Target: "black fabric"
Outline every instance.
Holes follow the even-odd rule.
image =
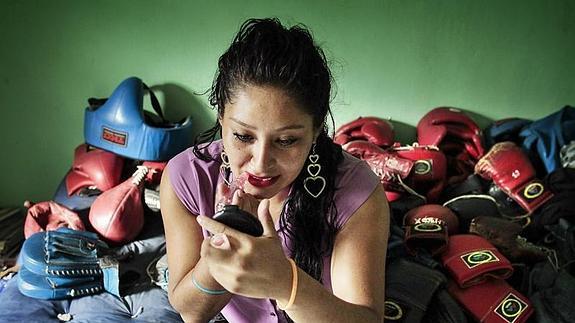
[[[511,141],[517,144],[520,144],[522,140],[519,136],[519,134],[524,127],[532,123],[532,121],[527,119],[521,118],[513,117],[495,121],[489,125],[483,130],[484,136],[483,138],[484,140],[485,149],[489,149],[495,144],[499,142],[507,141]]]
[[[552,224],[556,224],[560,218],[575,219],[575,169],[571,168],[559,168],[548,174],[544,179],[544,184],[554,195],[552,198],[540,207],[533,216],[533,226],[540,226]]]
[[[390,227],[390,233],[388,241],[386,258],[387,257],[388,261],[391,261],[395,259],[408,257],[407,250],[406,250],[403,238],[404,236],[404,230],[399,226],[393,223],[392,223]]]
[[[446,277],[440,272],[409,260],[401,258],[388,264],[386,270],[386,300],[385,319],[389,322],[421,322],[436,291],[446,283]]]
[[[555,323],[570,322],[575,322],[575,306],[572,305],[575,298],[575,263],[571,263],[553,275],[550,275],[553,282],[551,286],[535,293],[530,298],[535,308],[535,315],[538,322],[544,323],[551,322]]]
[[[560,218],[557,224],[545,226],[545,228],[551,232],[551,236],[553,241],[553,247],[557,252],[557,256],[559,257],[559,261],[563,264],[571,261],[575,261],[575,221],[570,221],[564,218]]]
[[[434,323],[438,322],[447,323],[462,323],[469,322],[468,316],[467,316],[462,308],[444,288],[440,288],[434,295],[429,306],[429,308],[422,321],[426,323]]]
[[[16,257],[21,247],[24,240],[24,233],[22,229],[24,225],[25,216],[25,212],[23,208],[6,208],[4,209],[0,209],[0,269],[2,269],[4,261],[8,262],[10,258],[13,261]]]

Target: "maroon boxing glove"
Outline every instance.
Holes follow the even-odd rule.
[[[429,203],[433,203],[437,201],[445,186],[446,181],[447,163],[444,153],[439,150],[434,146],[423,146],[416,145],[412,146],[404,146],[391,148],[400,157],[413,161],[414,165],[409,175],[404,183],[418,193],[424,195]]]
[[[336,132],[334,137],[334,141],[342,146],[347,143],[354,140],[366,140],[378,146],[383,147],[391,146],[394,142],[394,134],[393,125],[389,121],[376,117],[359,117],[359,118],[341,126]]]
[[[138,166],[138,170],[134,173],[132,177],[119,185],[105,192],[98,196],[90,208],[89,219],[95,231],[106,241],[112,244],[124,244],[131,241],[139,234],[143,227],[144,223],[144,212],[142,198],[142,193],[144,185],[144,178],[148,172],[148,168],[144,166]]]
[[[446,248],[448,244],[448,236],[457,233],[459,224],[458,218],[449,208],[435,204],[427,204],[412,209],[407,212],[404,218],[405,236],[405,243],[406,247],[410,253],[415,254],[422,249],[429,250],[432,256],[442,253]]]
[[[46,201],[35,204],[26,200],[25,205],[28,209],[26,219],[24,225],[24,235],[26,239],[34,233],[45,231],[52,231],[62,227],[67,227],[71,229],[84,231],[85,229],[84,225],[78,214],[55,202],[51,201]]]
[[[409,175],[413,166],[413,161],[398,156],[394,151],[385,150],[370,142],[363,140],[354,140],[343,145],[342,148],[351,154],[365,161],[376,175],[380,178],[380,182],[384,185],[386,195],[389,201],[394,201],[398,199],[405,193],[405,189],[401,187],[400,183]]]
[[[447,161],[447,182],[449,185],[458,183],[462,181],[468,176],[473,173],[474,166],[477,161],[484,153],[484,149],[482,143],[482,134],[481,130],[475,122],[467,115],[458,109],[446,107],[440,107],[431,110],[419,120],[417,127],[417,138],[419,143],[423,145],[432,145],[436,146],[446,155]]]
[[[447,107],[439,107],[433,109],[424,115],[417,124],[417,138],[419,143],[423,145],[432,145],[439,146],[444,140],[470,143],[468,147],[470,155],[479,156],[483,155],[484,151],[482,143],[482,134],[481,130],[474,120],[460,110],[455,108]]]
[[[451,280],[448,284],[448,291],[473,317],[477,322],[492,323],[521,323],[526,321],[533,313],[534,309],[528,298],[518,292],[503,280],[493,279],[480,284],[467,288],[461,288]]]
[[[471,234],[458,234],[450,237],[446,251],[441,256],[442,263],[460,287],[465,288],[482,282],[489,277],[504,279],[509,277],[513,273],[513,268],[509,260],[502,255],[492,244],[483,237]]]
[[[101,191],[105,191],[118,185],[121,181],[121,175],[124,164],[124,158],[107,151],[91,147],[86,144],[81,144],[75,149],[73,165],[71,169],[66,176],[65,181],[68,194],[71,197],[75,192],[84,187],[94,186]]]
[[[364,140],[353,140],[342,145],[343,149],[359,159],[365,160],[367,158],[379,156],[385,154],[385,150],[378,146],[368,141]]]
[[[535,177],[536,173],[527,155],[516,145],[512,142],[508,141],[495,144],[475,165],[475,172],[484,178],[490,180],[520,205],[530,214],[553,196],[551,192],[544,187],[543,182]]]
[[[163,171],[167,164],[167,162],[153,161],[144,161],[141,166],[146,166],[149,170],[146,176],[146,182],[150,184],[150,186],[155,186],[160,184],[161,179]]]

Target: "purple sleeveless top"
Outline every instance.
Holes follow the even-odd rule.
[[[212,143],[207,149],[207,153],[214,158],[214,161],[206,162],[196,157],[190,148],[178,154],[169,161],[169,176],[173,189],[185,207],[194,215],[203,215],[211,217],[214,213],[215,199],[215,191],[217,184],[223,180],[220,172],[222,144],[220,140]],[[366,163],[344,152],[344,158],[338,168],[338,174],[336,178],[336,189],[334,193],[335,206],[338,212],[337,222],[340,227],[344,225],[350,217],[367,199],[379,183],[379,180]],[[276,306],[275,301],[268,299],[257,299],[234,295],[221,312],[230,323],[243,322],[286,322],[283,312]],[[324,287],[331,292],[331,255],[326,255],[323,260],[323,274],[322,279]],[[279,230],[277,223],[276,228],[282,241],[285,254],[289,256],[290,237]],[[204,231],[204,237],[208,233]]]

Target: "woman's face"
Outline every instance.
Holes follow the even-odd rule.
[[[232,172],[236,177],[245,172],[248,176],[244,186],[244,191],[258,198],[271,198],[289,186],[297,177],[304,165],[315,137],[312,116],[308,114],[289,96],[282,90],[269,86],[252,86],[248,85],[235,93],[235,97],[226,105],[224,114],[220,121],[222,128],[222,137],[225,151],[229,159]]]

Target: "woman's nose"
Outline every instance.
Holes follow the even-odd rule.
[[[254,146],[252,153],[252,164],[253,170],[256,174],[254,175],[265,175],[272,165],[273,165],[274,161],[273,153],[271,145],[264,142],[260,142]]]

